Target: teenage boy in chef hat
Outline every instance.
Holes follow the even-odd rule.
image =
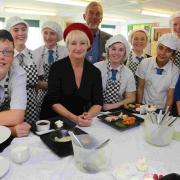
[[[44,45],[34,50],[34,54],[36,58],[36,62],[38,69],[38,74],[39,78],[38,85],[38,97],[39,111],[41,110],[41,106],[45,95],[47,94],[48,82],[48,77],[50,68],[53,63],[68,56],[68,52],[66,47],[64,46],[58,45],[58,42],[62,40],[63,36],[62,28],[61,27],[57,22],[53,21],[45,21],[41,28],[41,32],[43,37],[44,43]]]
[[[136,74],[138,76],[137,99],[138,103],[148,104],[152,104],[157,106],[157,108],[161,109],[165,109],[167,106],[172,107],[175,86],[179,75],[179,70],[176,66],[171,60],[171,59],[175,54],[179,47],[180,46],[179,41],[176,36],[171,33],[168,33],[161,36],[158,41],[157,48],[157,55],[156,57],[148,58],[141,62],[137,69]]]

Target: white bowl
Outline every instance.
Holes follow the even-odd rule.
[[[50,129],[50,121],[48,120],[40,120],[36,122],[36,127],[37,131],[45,131]]]
[[[28,160],[30,156],[29,148],[28,145],[24,144],[13,144],[12,146],[11,144],[10,151],[10,156],[12,160],[16,163],[22,163]]]

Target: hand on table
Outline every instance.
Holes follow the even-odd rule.
[[[17,125],[11,128],[12,134],[17,137],[21,137],[28,136],[28,135],[30,132],[30,128],[31,128],[30,124],[26,123],[28,122],[24,122],[22,123]]]
[[[77,124],[80,126],[90,126],[92,121],[92,117],[91,116],[88,112],[84,112],[83,114],[78,116],[77,119],[78,124],[77,122]]]

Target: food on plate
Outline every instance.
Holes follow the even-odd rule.
[[[161,175],[150,173],[145,173],[144,176],[144,180],[159,180],[164,176],[160,174]]]
[[[59,120],[55,122],[55,124],[57,127],[58,128],[64,127],[63,126],[63,121]]]
[[[54,141],[59,142],[66,142],[71,141],[71,137],[70,136],[58,137],[56,136],[54,139]]]
[[[135,109],[135,111],[140,112],[140,107],[139,107]]]
[[[142,159],[138,159],[136,163],[136,166],[137,170],[142,171],[140,172],[145,172],[148,168],[147,162],[145,158],[140,158]]]
[[[116,116],[114,115],[110,115],[106,117],[105,116],[105,121],[110,122],[114,122],[114,121],[119,123],[123,125],[131,125],[135,124],[136,120],[136,118],[134,117],[128,116],[127,114],[123,114],[122,111],[120,114]]]
[[[136,111],[140,111],[140,106],[142,105],[138,104],[128,104],[128,108]]]
[[[135,117],[131,117],[127,116],[128,117],[123,118],[122,123],[126,125],[131,125],[135,124]]]
[[[157,108],[156,105],[152,105],[148,104],[150,105],[146,105],[145,110],[149,112],[153,112],[156,111]]]
[[[135,104],[129,104],[128,107],[132,109],[134,109],[136,107]]]
[[[104,119],[108,122],[110,122],[115,121],[119,119],[119,116],[110,115],[112,116],[108,116]]]

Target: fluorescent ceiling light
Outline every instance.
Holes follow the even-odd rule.
[[[40,1],[44,2],[53,3],[61,4],[75,6],[79,6],[86,7],[90,1],[85,0],[87,1],[77,0],[37,0],[35,1]]]
[[[172,15],[170,14],[159,12],[148,10],[143,10],[142,9],[141,14],[146,15],[152,16],[163,17],[169,17]]]
[[[115,16],[108,16],[104,15],[103,20],[103,21],[107,21],[120,22],[126,22],[126,20],[121,17]]]
[[[44,15],[55,16],[56,14],[57,13],[43,10],[35,9],[37,10],[33,9],[18,8],[9,7],[5,7],[4,10],[5,12],[12,13],[26,14],[39,15]]]

